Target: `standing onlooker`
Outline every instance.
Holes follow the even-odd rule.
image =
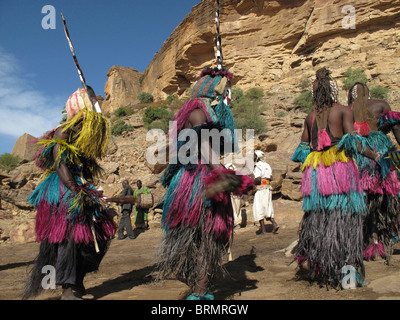
[[[135,239],[135,236],[132,227],[130,216],[132,211],[133,205],[130,203],[126,203],[121,205],[121,219],[119,224],[118,233],[118,239],[121,240],[126,238],[127,237],[129,237],[129,239]],[[122,183],[123,188],[124,188],[120,196],[122,197],[127,196],[133,196],[133,191],[130,185],[129,184],[128,180],[124,180]],[[125,228],[126,230],[127,235],[125,236],[123,233]]]
[[[149,209],[143,208],[138,205],[136,205],[135,210],[135,224],[136,228],[141,229],[145,229],[148,227],[147,223],[148,219],[148,215]],[[149,189],[144,186],[143,188],[141,180],[137,180],[137,187],[138,187],[134,192],[134,196],[135,198],[139,197],[140,194],[147,194],[151,193]]]
[[[256,149],[254,156],[255,167],[253,172],[255,180],[255,185],[257,186],[257,190],[254,196],[253,211],[254,221],[259,221],[260,225],[260,229],[255,233],[260,234],[265,234],[266,232],[265,224],[264,219],[271,221],[273,225],[273,233],[276,233],[278,231],[279,227],[274,218],[274,211],[272,201],[272,195],[270,183],[272,179],[272,172],[271,168],[269,164],[260,159],[265,155],[262,151]]]

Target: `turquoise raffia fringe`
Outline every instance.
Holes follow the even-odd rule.
[[[299,145],[296,149],[292,157],[292,161],[297,162],[304,163],[304,162],[310,153],[311,152],[310,145],[309,143],[301,141]]]

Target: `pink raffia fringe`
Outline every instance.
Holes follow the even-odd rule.
[[[378,256],[380,256],[383,258],[387,257],[386,256],[386,253],[383,244],[380,242],[379,242],[375,244],[371,244],[364,250],[363,255],[364,259],[368,261],[371,260],[372,260]]]
[[[206,232],[210,232],[212,230],[213,234],[218,238],[228,239],[232,236],[233,228],[233,211],[230,198],[231,194],[228,192],[219,192],[212,200],[216,203],[211,207],[213,208],[211,213],[208,217],[206,225]],[[221,180],[224,175],[236,175],[235,171],[221,167],[220,167],[213,170],[204,178],[205,188],[209,187]],[[232,193],[239,196],[243,195],[254,183],[252,179],[244,175],[238,175],[242,181],[240,187]]]
[[[231,170],[224,167],[220,167],[211,171],[209,175],[204,180],[206,188],[207,188],[215,184],[222,179],[224,175],[236,175],[236,171]],[[247,176],[243,175],[237,175],[242,180],[241,185],[238,189],[232,192],[234,194],[240,196],[244,194],[250,187],[254,185],[254,181]],[[227,192],[221,192],[215,196],[214,200],[220,202],[224,203],[230,201],[230,197],[229,193],[227,198]]]
[[[370,131],[370,127],[367,121],[360,123],[355,122],[354,125],[355,130],[357,130],[358,131],[360,135],[364,136],[368,136],[371,130]]]
[[[327,132],[326,133],[326,129],[323,129],[318,132],[318,146],[317,150],[320,151],[327,147],[331,146],[331,140]]]
[[[72,237],[76,243],[82,243],[89,244],[94,242],[93,232],[91,226],[94,228],[97,240],[98,239],[106,240],[114,236],[116,229],[116,225],[110,216],[105,212],[103,212],[100,218],[95,218],[85,217],[84,211],[72,221],[69,218],[70,209],[66,200],[62,195],[58,205],[52,205],[48,203],[46,195],[40,202],[37,209],[35,229],[36,233],[36,241],[41,242],[47,239],[51,243],[61,243],[66,240],[68,240],[72,231]],[[97,192],[94,190],[89,190],[92,195],[95,196]]]
[[[322,163],[318,165],[318,170],[316,170],[316,184],[318,192],[323,196],[327,196],[335,194],[347,194],[351,191],[353,192],[362,193],[363,191],[359,176],[359,172],[356,164],[352,161],[345,163],[339,161],[334,163],[330,167],[325,167]],[[303,196],[309,196],[312,194],[313,182],[313,166],[309,166],[304,170],[303,177],[301,184],[301,189]]]

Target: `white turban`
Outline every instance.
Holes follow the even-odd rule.
[[[262,158],[264,156],[264,152],[263,152],[260,150],[256,150],[255,153],[258,159]]]

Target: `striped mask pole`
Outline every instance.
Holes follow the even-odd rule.
[[[223,60],[221,42],[220,30],[219,11],[219,0],[216,0],[216,10],[215,14],[216,32],[216,38],[217,58],[217,66],[218,70],[222,70],[222,62]]]
[[[220,33],[219,8],[220,4],[219,0],[216,0],[216,10],[215,14],[216,32],[216,39],[217,59],[217,68],[218,70],[222,70],[223,57],[222,50],[222,43]],[[229,106],[230,106],[231,96],[231,91],[230,84],[228,81],[224,94],[224,103]]]
[[[94,94],[93,90],[88,90],[84,76],[77,59],[74,48],[72,44],[72,42],[70,38],[67,26],[65,19],[62,13],[61,12],[62,21],[63,19],[64,30],[66,37],[68,41],[69,47],[75,63],[80,79],[82,83],[83,87],[88,95],[92,104],[93,108],[96,112],[101,113],[101,110],[98,102],[95,95]]]

